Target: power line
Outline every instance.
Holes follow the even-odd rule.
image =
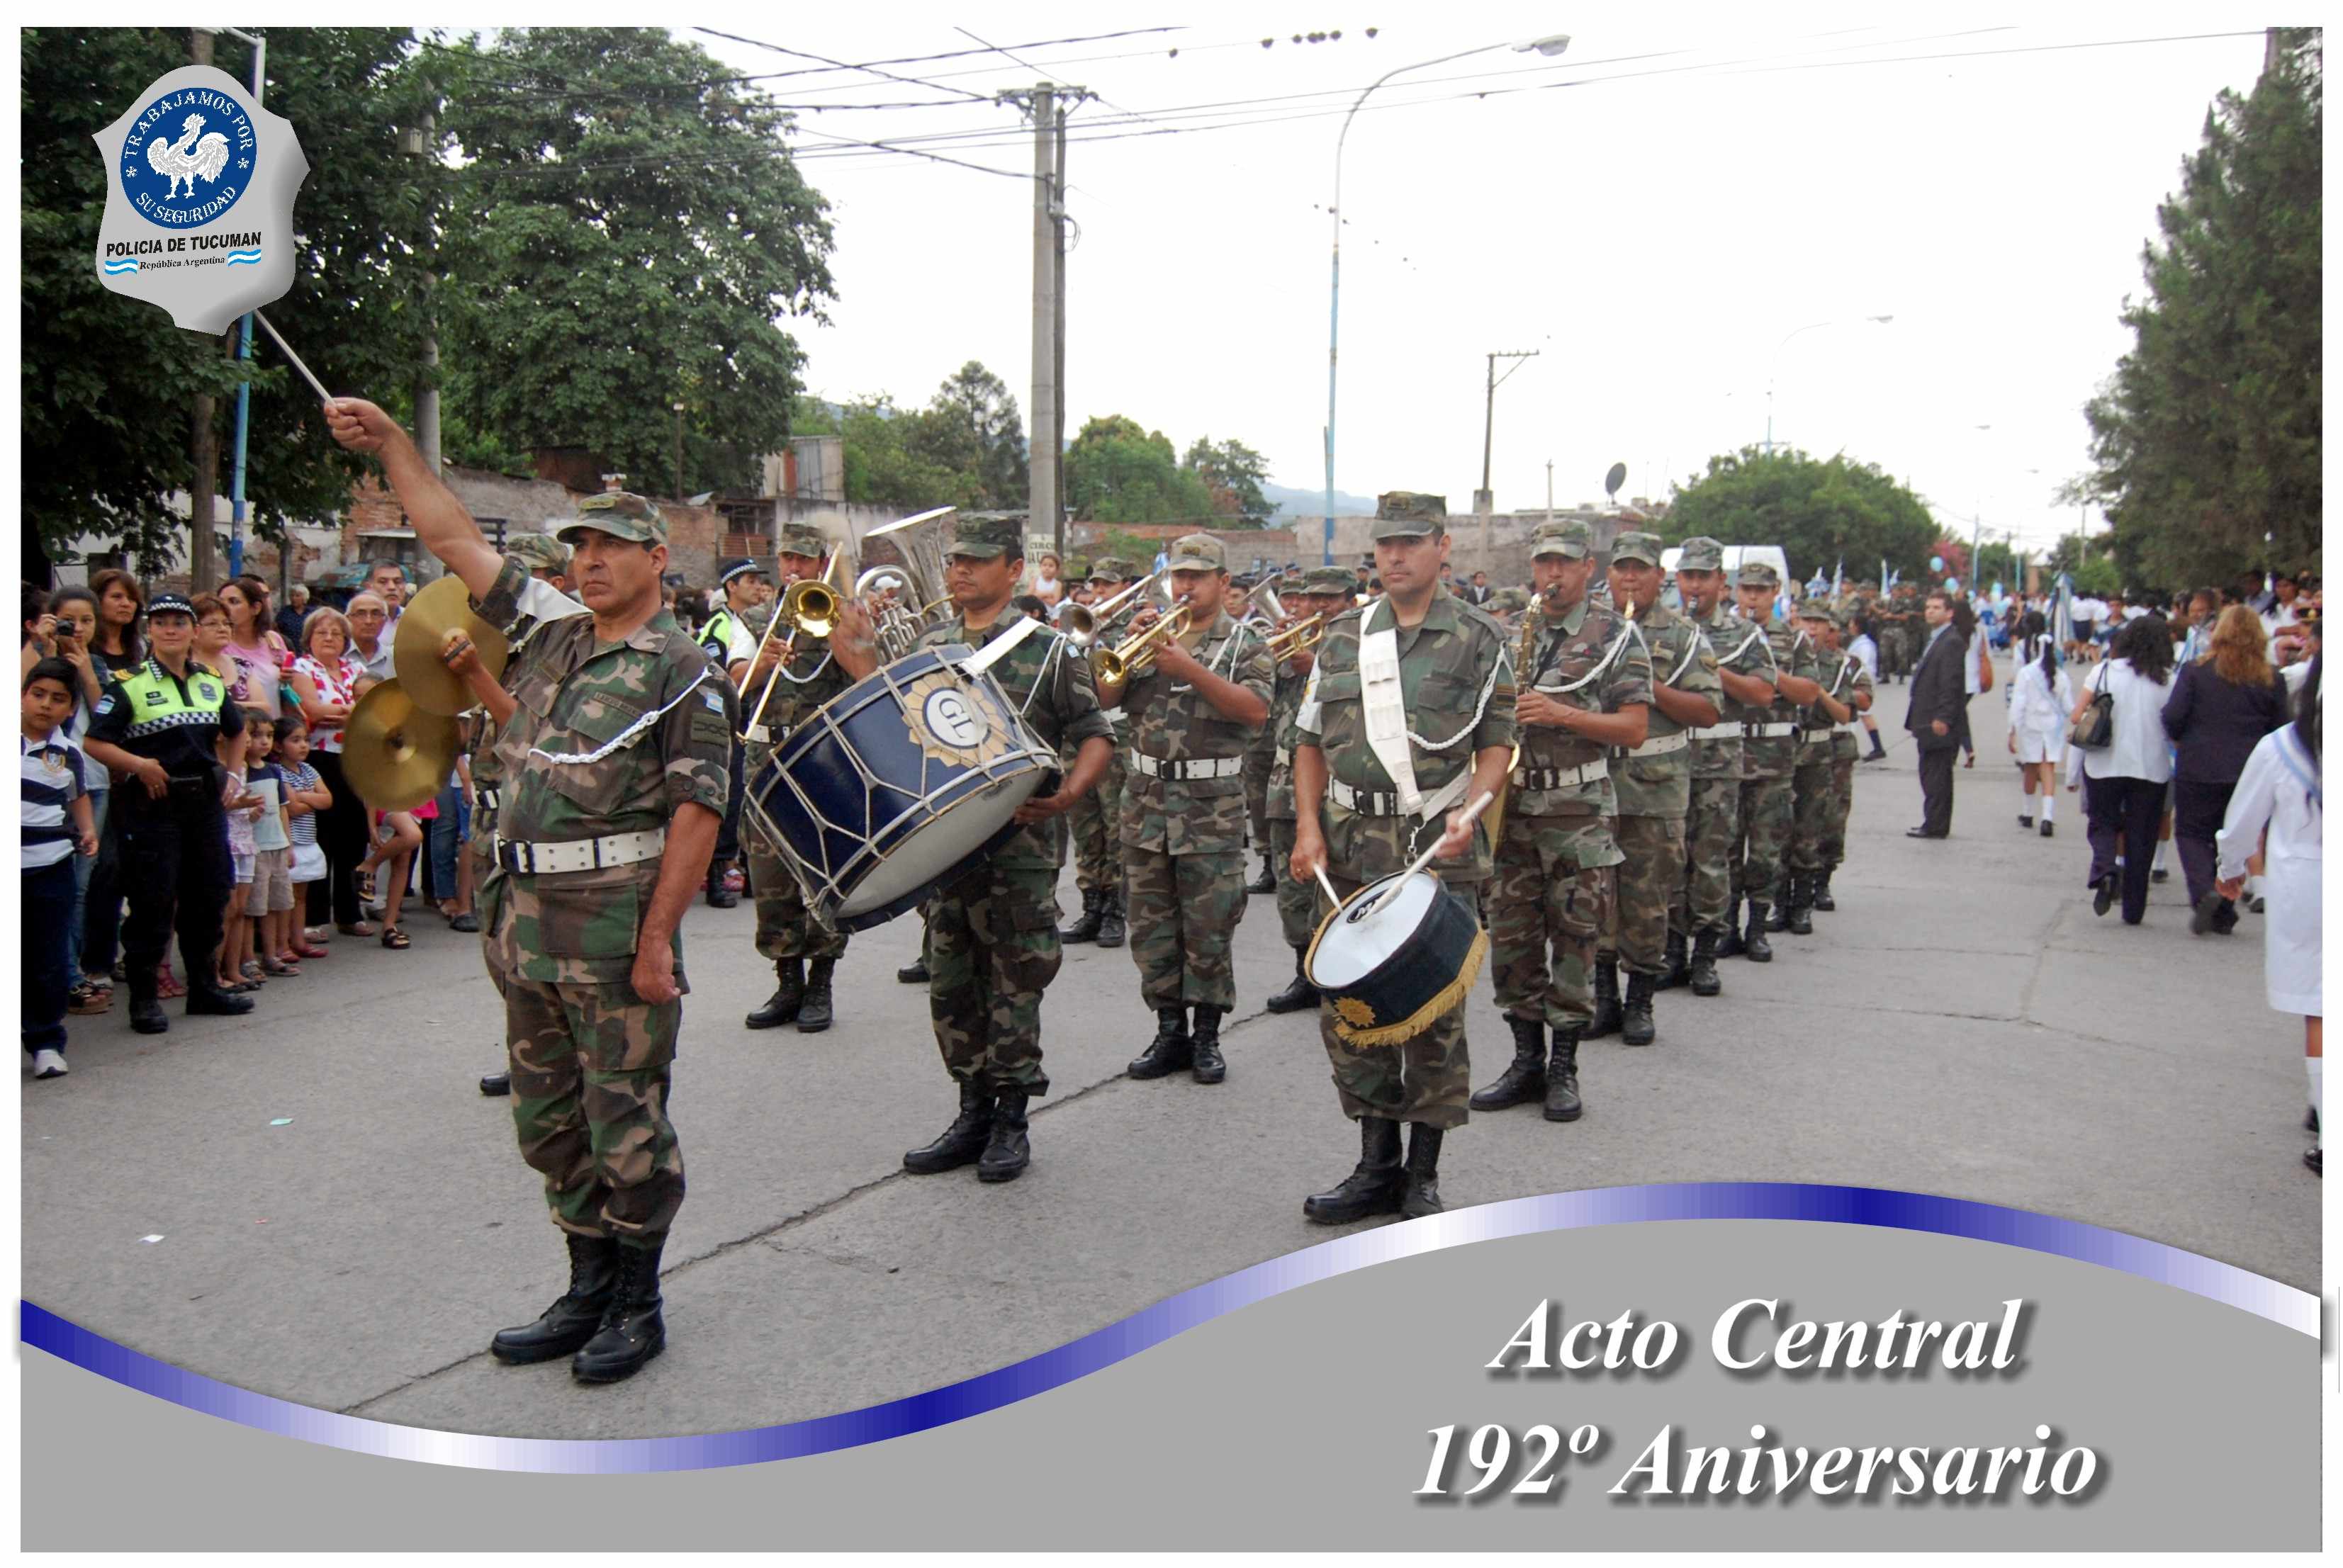
[[[970,101],[982,103],[990,101],[985,95],[910,76],[894,74],[874,65],[854,65],[810,53],[711,28],[699,27],[694,30],[709,35],[799,58],[813,60],[834,69],[862,72],[904,85],[927,87],[931,90],[954,95]]]

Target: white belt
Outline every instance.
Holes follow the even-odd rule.
[[[1744,728],[1739,722],[1728,722],[1691,729],[1685,732],[1691,739],[1708,741],[1742,739]]]
[[[1515,769],[1510,776],[1510,781],[1514,788],[1544,789],[1570,788],[1603,780],[1608,778],[1608,766],[1604,759],[1600,759],[1578,767],[1560,769]]]
[[[1799,728],[1796,723],[1790,721],[1765,723],[1752,723],[1742,726],[1745,738],[1751,739],[1786,736],[1795,734]]]
[[[1288,767],[1292,765],[1293,758],[1293,749],[1285,747],[1275,748],[1274,756],[1275,765]]]
[[[1130,765],[1141,774],[1177,781],[1236,777],[1243,771],[1242,757],[1178,761],[1160,759],[1133,750]]]
[[[1123,723],[1126,717],[1125,710],[1119,706],[1114,708],[1101,710],[1101,717],[1111,724],[1117,725]]]
[[[480,787],[476,789],[476,809],[486,811],[496,811],[500,806],[500,791],[493,787]]]
[[[1651,738],[1637,747],[1620,749],[1617,754],[1624,758],[1643,758],[1664,755],[1684,749],[1688,743],[1688,734],[1683,730],[1671,734]]]
[[[527,842],[498,838],[496,847],[498,863],[508,871],[534,874],[556,874],[637,863],[661,855],[666,842],[666,829],[659,829],[586,839]]]
[[[1337,780],[1329,780],[1329,796],[1342,806],[1361,815],[1405,818],[1409,815],[1401,809],[1398,792],[1359,789]],[[1443,812],[1461,798],[1473,779],[1470,770],[1461,770],[1449,784],[1424,795],[1417,817],[1428,820]]]

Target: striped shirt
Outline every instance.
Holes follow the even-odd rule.
[[[317,790],[323,784],[320,776],[313,767],[305,762],[298,764],[277,763],[288,798],[291,793]],[[290,816],[290,838],[294,848],[317,844],[317,819],[315,811]]]
[[[20,735],[21,757],[21,871],[46,869],[68,859],[75,853],[75,829],[68,809],[73,799],[85,794],[86,760],[75,742],[55,733],[40,742]]]

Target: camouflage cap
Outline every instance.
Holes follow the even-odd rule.
[[[820,528],[810,523],[793,522],[781,525],[777,545],[778,552],[819,558],[826,554],[830,547],[828,539]]]
[[[1740,567],[1735,578],[1736,587],[1763,587],[1778,588],[1780,585],[1780,575],[1771,564],[1761,560],[1746,561]]]
[[[990,559],[1011,555],[1021,559],[1026,551],[1021,518],[962,518],[946,554],[973,558]]]
[[[1614,564],[1624,561],[1631,561],[1655,567],[1661,566],[1663,548],[1661,541],[1656,535],[1636,530],[1619,535],[1613,548],[1612,559]]]
[[[568,544],[579,531],[591,530],[650,545],[667,544],[667,524],[659,508],[648,498],[626,491],[608,491],[589,497],[578,503],[577,518],[560,524],[555,537]]]
[[[1198,533],[1181,537],[1172,546],[1165,570],[1226,570],[1226,553],[1222,543],[1208,534]]]
[[[1798,618],[1818,620],[1836,628],[1845,625],[1841,616],[1829,603],[1820,599],[1809,599],[1798,605],[1795,612]]]
[[[1685,540],[1682,545],[1676,568],[1679,572],[1688,570],[1707,572],[1723,570],[1724,547],[1718,540],[1704,536],[1695,536]]]
[[[569,560],[569,549],[548,534],[519,534],[508,538],[506,554],[518,558],[532,570],[565,571]]]
[[[1395,491],[1378,496],[1375,538],[1433,536],[1443,531],[1447,509],[1444,497],[1423,493]]]
[[[1539,523],[1533,533],[1532,558],[1544,556],[1559,556],[1573,559],[1585,559],[1594,553],[1594,530],[1587,522],[1574,519],[1548,519]]]
[[[1527,610],[1531,601],[1527,591],[1519,588],[1507,588],[1495,590],[1485,607],[1490,612],[1517,614]]]
[[[1103,556],[1097,558],[1090,568],[1088,580],[1094,583],[1103,582],[1121,583],[1131,580],[1139,575],[1135,567],[1130,562],[1119,557]]]
[[[1336,566],[1322,566],[1309,569],[1302,577],[1299,592],[1314,596],[1339,597],[1347,600],[1355,591],[1355,577],[1348,569]]]

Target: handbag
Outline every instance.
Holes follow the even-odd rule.
[[[2109,667],[2104,664],[2094,674],[2093,696],[2082,713],[2070,725],[2067,739],[2070,745],[2087,750],[2104,749],[2112,743],[2112,696],[2106,689],[2106,672]]]

